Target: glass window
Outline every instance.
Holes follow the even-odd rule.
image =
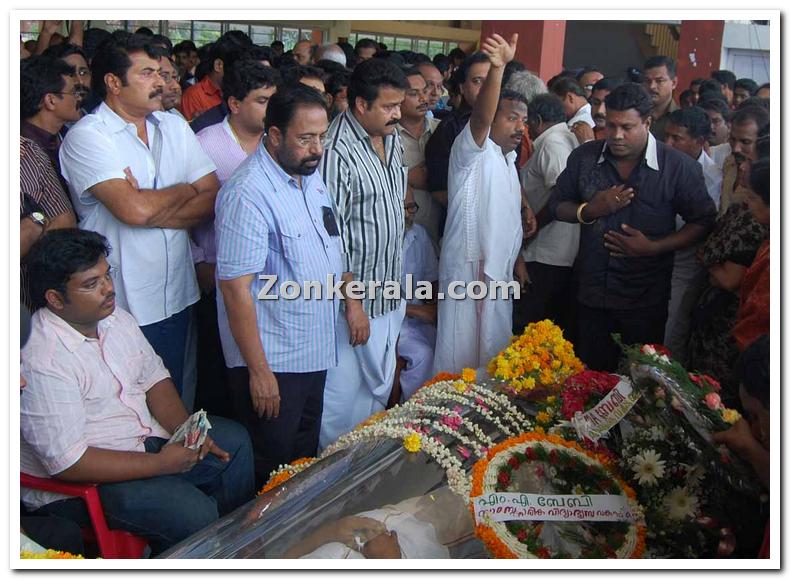
[[[251,28],[251,38],[254,44],[268,46],[275,40],[275,28],[272,26],[265,26],[253,25]]]
[[[309,29],[300,29],[299,36],[301,40],[307,40],[311,41],[312,39],[312,33],[313,31]]]
[[[160,21],[156,20],[131,20],[127,22],[127,31],[134,32],[142,27],[146,27],[152,30],[156,34],[160,33]]]
[[[390,46],[390,50],[400,51],[401,50],[412,50],[412,38],[407,38],[400,37],[396,38],[395,37],[394,46]]]
[[[419,53],[428,54],[429,48],[428,49],[429,41],[425,39],[415,39],[415,46],[414,50]]]
[[[438,41],[430,40],[429,42],[428,53],[427,53],[430,58],[432,58],[437,54],[448,54],[445,51],[445,43],[442,41]]]
[[[283,28],[281,34],[281,40],[284,44],[284,50],[288,51],[294,48],[294,46],[299,39],[299,29],[287,28]]]
[[[36,40],[39,35],[39,31],[40,21],[36,20],[21,20],[20,23],[20,33],[23,41],[32,40]]]
[[[170,38],[174,45],[184,40],[191,40],[192,33],[191,26],[191,21],[167,21],[167,36]]]
[[[226,27],[226,31],[235,30],[239,30],[243,32],[249,36],[250,34],[250,25],[242,23],[236,23],[230,22],[232,23],[227,23]]]
[[[193,40],[198,47],[202,46],[202,45],[214,42],[220,38],[221,34],[221,24],[218,22],[198,21],[194,21],[194,33]]]

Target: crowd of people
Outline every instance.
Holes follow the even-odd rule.
[[[530,323],[548,318],[560,325],[589,369],[615,372],[621,351],[611,335],[618,332],[624,343],[664,343],[680,363],[721,380],[724,401],[749,418],[719,437],[768,476],[768,380],[747,390],[736,365],[742,352],[768,366],[769,298],[769,88],[722,69],[681,88],[673,58],[655,55],[620,79],[591,66],[563,72],[545,82],[515,59],[519,38],[488,37],[472,55],[455,48],[448,56],[389,50],[372,39],[319,45],[303,39],[286,52],[282,41],[259,47],[242,31],[230,31],[201,48],[141,29],[132,34],[71,26],[67,39],[53,20],[21,48],[20,218],[22,310],[21,471],[35,476],[97,484],[109,526],[143,536],[157,554],[251,499],[277,466],[317,453],[371,415],[407,399],[435,373],[482,367]],[[23,487],[24,527],[33,536],[88,521],[81,500]],[[167,443],[175,429],[199,408],[210,412],[211,433],[198,451]],[[450,285],[517,281],[517,287],[498,299],[437,299]],[[269,299],[284,282],[315,282],[323,299]],[[390,284],[410,285],[425,283],[432,291],[404,298],[389,291]],[[72,538],[47,539],[78,552]]]

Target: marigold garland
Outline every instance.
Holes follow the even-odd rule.
[[[489,362],[487,370],[491,376],[509,383],[516,393],[531,391],[539,387],[556,390],[567,377],[583,370],[582,362],[574,355],[573,345],[563,337],[563,331],[548,319],[528,325],[522,335],[512,337],[510,345]]]
[[[570,449],[604,465],[604,468],[608,475],[631,501],[636,505],[636,492],[608,467],[610,460],[605,456],[589,451],[573,441],[569,441],[554,435],[547,435],[533,431],[506,440],[492,447],[485,458],[477,462],[472,469],[470,499],[484,494],[484,481],[490,462],[500,453],[519,446],[524,443],[535,442],[541,442]],[[486,524],[476,523],[476,534],[485,544],[494,558],[518,558],[517,554],[505,543],[496,531]],[[641,558],[645,550],[646,527],[643,523],[637,523],[635,543],[629,558]],[[474,502],[472,500],[468,506],[475,519]],[[547,551],[536,556],[538,557],[550,557]]]
[[[22,550],[20,553],[20,559],[85,559],[82,555],[50,549],[48,549],[43,552],[34,552],[26,550]]]
[[[266,484],[256,495],[259,496],[281,485],[298,473],[305,470],[318,460],[318,458],[311,458],[306,457],[295,460],[287,465],[282,465],[271,472],[270,477]]]

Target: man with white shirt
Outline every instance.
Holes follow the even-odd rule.
[[[482,50],[488,57],[491,65],[477,98],[469,121],[456,138],[451,149],[448,177],[448,214],[440,260],[439,285],[442,293],[454,282],[512,282],[522,240],[520,183],[515,165],[516,149],[521,144],[527,112],[527,103],[522,95],[513,91],[501,91],[504,68],[514,57],[518,35],[514,34],[509,43],[496,34],[483,42]],[[478,368],[487,364],[489,360],[508,344],[512,335],[512,304],[510,296],[475,300],[468,296],[456,301],[447,297],[439,302],[437,340],[434,362],[435,371],[459,372],[464,367]],[[519,279],[527,281],[524,263],[520,261]]]
[[[698,295],[694,290],[698,285],[695,281],[706,272],[696,258],[696,253],[701,243],[696,243],[675,252],[664,344],[671,350],[675,359],[685,364],[686,356],[686,347],[690,326],[691,311],[697,301]],[[711,123],[706,111],[696,106],[670,112],[665,128],[666,144],[696,160],[702,166],[707,192],[718,208],[722,184],[722,171],[706,152],[704,146],[711,131]],[[677,230],[684,226],[684,221],[680,216],[676,216]]]
[[[591,106],[587,99],[586,92],[574,78],[564,77],[555,81],[550,88],[550,92],[561,99],[566,116],[567,124],[570,129],[579,123],[583,123],[591,129],[590,138],[593,139],[592,129],[596,126],[591,113]],[[585,141],[580,140],[580,144]]]
[[[116,288],[118,305],[133,315],[153,348],[162,358],[181,395],[185,370],[195,365],[194,353],[188,358],[186,346],[189,334],[190,306],[199,300],[199,290],[190,251],[188,229],[212,218],[215,198],[219,188],[214,165],[201,148],[187,123],[179,118],[161,111],[161,100],[164,84],[159,74],[161,66],[156,52],[144,37],[134,35],[106,43],[93,59],[93,92],[104,100],[95,113],[83,117],[68,133],[60,149],[61,166],[82,228],[97,231],[107,237],[113,250],[107,261],[118,270]],[[191,409],[193,393],[184,392],[185,405]]]
[[[535,96],[528,104],[528,129],[534,145],[534,152],[521,171],[521,182],[530,206],[536,214],[539,226],[538,234],[530,240],[522,253],[530,279],[530,291],[521,296],[514,304],[514,334],[520,334],[528,323],[551,318],[567,331],[571,325],[570,306],[574,301],[571,291],[572,269],[578,251],[580,232],[579,224],[551,221],[546,204],[558,176],[565,168],[568,156],[578,145],[576,136],[565,123],[566,118],[562,102],[557,96],[549,94]]]

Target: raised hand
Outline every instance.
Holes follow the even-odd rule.
[[[495,33],[484,41],[481,46],[481,50],[488,56],[492,66],[498,68],[503,67],[514,59],[518,37],[517,33],[513,34],[510,41],[506,41],[503,37]]]

